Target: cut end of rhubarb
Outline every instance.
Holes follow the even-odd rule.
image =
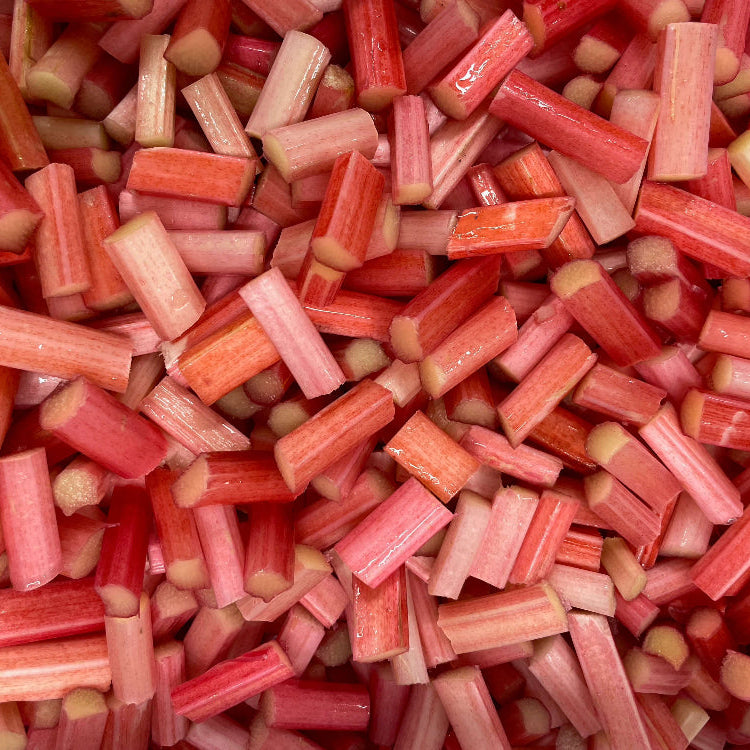
[[[179,39],[170,41],[164,57],[180,71],[190,76],[198,77],[207,75],[215,70],[221,61],[222,49],[214,36],[204,29],[197,29]]]
[[[74,101],[75,92],[63,80],[53,73],[47,71],[31,69],[26,77],[26,84],[29,95],[32,99],[48,101],[64,109],[71,109]]]
[[[8,213],[0,218],[0,251],[4,251],[19,254],[23,252],[29,239],[42,218],[41,213],[21,209]]]
[[[390,361],[384,351],[381,343],[372,339],[358,339],[349,346],[341,364],[345,367],[348,379],[358,381],[381,370],[389,365]]]
[[[346,272],[359,268],[362,264],[362,260],[354,256],[341,244],[333,238],[324,236],[319,237],[313,237],[310,246],[317,260],[326,267],[333,273],[340,275],[340,272]],[[321,271],[316,267],[317,274]]]
[[[281,145],[273,130],[263,135],[262,139],[263,147],[263,152],[268,160],[279,172],[284,179],[289,183],[291,176],[291,167],[289,159],[284,149]]]
[[[358,105],[369,112],[378,112],[389,106],[397,96],[401,96],[406,94],[406,88],[391,86],[381,86],[370,88],[360,93],[358,97]]]
[[[210,582],[204,559],[198,559],[178,560],[167,564],[166,575],[167,580],[179,589],[186,589],[192,590],[206,588],[210,587]]]
[[[110,617],[123,618],[127,618],[132,617],[138,614],[140,605],[139,598],[131,591],[117,584],[109,584],[96,587],[97,592],[104,603],[106,615]]]
[[[564,300],[574,295],[582,289],[598,282],[602,277],[604,270],[598,262],[589,260],[577,260],[566,263],[553,275],[550,281],[550,288],[560,299]]]
[[[675,315],[679,311],[680,297],[680,282],[677,278],[673,280],[648,288],[644,291],[643,302],[644,312],[649,319],[659,322],[663,321],[667,321]]]
[[[662,0],[655,5],[651,11],[648,22],[648,33],[655,42],[658,38],[659,34],[668,24],[689,22],[691,20],[689,12],[683,0]]]
[[[0,729],[0,747],[4,748],[4,750],[24,750],[27,746],[27,736],[21,725],[18,732],[16,732],[10,729]]]
[[[274,447],[274,455],[279,471],[288,487],[295,495],[303,490],[305,486],[298,487],[293,464],[284,457],[283,453],[284,449],[283,438],[281,438]]]
[[[391,345],[398,358],[404,363],[417,362],[423,359],[424,354],[419,337],[418,325],[410,318],[402,316],[395,316],[391,322],[390,331],[390,335]]]
[[[96,151],[92,157],[92,167],[94,172],[99,178],[104,183],[110,184],[115,182],[120,178],[121,172],[121,157],[118,151]]]
[[[714,86],[723,85],[732,81],[736,77],[740,67],[740,60],[734,52],[730,48],[723,46],[719,46],[716,51],[714,77]]]
[[[119,228],[104,240],[105,246],[111,244],[116,243],[131,236],[133,234],[141,230],[142,228],[151,224],[157,224],[163,227],[157,214],[153,211],[147,211],[137,215]]]
[[[447,376],[443,369],[432,357],[428,356],[420,363],[420,377],[424,390],[434,399],[441,398],[449,388],[446,388]]]
[[[291,432],[305,422],[310,416],[302,405],[293,401],[278,404],[272,408],[271,412],[268,419],[268,425],[277,438],[281,438]]]
[[[682,634],[674,627],[667,625],[655,625],[647,632],[643,642],[643,652],[660,657],[666,661],[676,670],[681,669],[690,654],[689,648]]]
[[[62,711],[67,715],[70,720],[84,719],[95,715],[104,713],[108,710],[102,693],[96,690],[88,688],[78,688],[69,693],[63,698],[62,707]]]
[[[546,40],[546,28],[540,4],[529,2],[523,2],[523,20],[532,36],[534,40],[534,44],[529,57],[536,57],[543,51]]]
[[[657,236],[649,236],[636,239],[629,243],[627,250],[627,264],[632,274],[637,277],[644,275],[657,276],[661,274],[670,274],[678,259],[674,246],[669,239]]]
[[[311,482],[313,489],[325,498],[334,502],[340,502],[342,498],[339,485],[327,477],[325,476],[319,476],[314,478]]]
[[[268,602],[276,596],[291,587],[292,581],[288,579],[280,573],[267,571],[259,571],[246,576],[244,587],[247,593],[260,598]]]
[[[584,478],[584,486],[586,499],[590,509],[596,513],[596,507],[608,498],[612,490],[614,479],[607,471],[600,471]]]
[[[467,118],[469,114],[464,101],[460,98],[459,94],[455,89],[445,82],[442,81],[434,85],[427,88],[430,96],[436,105],[446,114],[450,117],[457,120],[463,120]]]
[[[726,355],[719,355],[716,360],[711,375],[711,386],[713,390],[719,393],[725,392],[731,385],[733,378],[733,367],[731,358]]]
[[[83,578],[91,574],[96,567],[101,553],[104,533],[104,525],[101,529],[91,534],[87,541],[77,550],[77,553],[73,559],[65,560],[66,566],[61,572],[66,577],[76,580]],[[62,540],[63,551],[65,551],[65,542]]]
[[[604,41],[590,37],[584,37],[576,48],[573,58],[577,68],[585,73],[598,74],[607,72],[617,61],[619,57],[619,51]]]
[[[727,653],[722,663],[720,674],[721,682],[725,689],[734,697],[742,701],[750,702],[750,656],[730,650]]]
[[[433,184],[424,182],[400,186],[396,190],[394,197],[395,203],[401,205],[417,205],[423,202],[433,192]],[[395,234],[397,235],[397,229]]]
[[[694,389],[690,389],[684,396],[680,411],[680,419],[683,431],[688,436],[696,439],[700,433],[701,424],[703,420],[703,413],[705,402],[705,396],[701,391]]]
[[[55,479],[52,486],[55,503],[65,516],[71,516],[79,509],[88,506],[96,506],[100,501],[98,492],[99,484],[94,476],[88,471],[80,471],[75,468],[68,467],[65,471],[59,474]]]
[[[77,378],[47,398],[40,407],[39,421],[42,429],[53,431],[67,422],[81,406],[86,396],[86,381],[82,378]]]
[[[183,508],[190,508],[196,505],[207,488],[209,472],[207,459],[205,455],[197,457],[190,466],[175,482],[172,486],[172,495],[177,506]]]

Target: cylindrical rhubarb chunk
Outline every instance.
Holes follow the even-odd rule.
[[[302,121],[312,101],[323,73],[331,57],[330,51],[314,37],[300,31],[294,30],[286,34],[245,129],[250,136],[260,139],[269,131]]]
[[[498,406],[498,413],[502,427],[509,441],[514,448],[518,447],[541,421],[552,412],[566,394],[595,364],[597,357],[580,338],[571,334],[564,334],[560,340],[521,382]]]
[[[107,615],[119,617],[130,617],[137,614],[142,586],[151,517],[148,499],[142,489],[136,486],[122,486],[117,488],[113,494],[108,515],[108,524],[102,544],[102,551],[97,567],[95,583],[96,589],[105,604]]]
[[[563,154],[570,157],[615,182],[621,183],[627,181],[640,167],[647,153],[648,142],[576,105],[518,70],[514,70],[504,80],[490,107],[491,114],[527,133]]]
[[[83,378],[78,378],[45,400],[40,410],[40,426],[50,431],[64,441],[109,470],[125,478],[133,479],[147,475],[163,461],[167,453],[167,444],[161,432],[155,425],[127,407],[110,394]]]
[[[157,215],[153,212],[146,212],[128,222],[105,240],[107,252],[157,333],[164,339],[170,340],[181,334],[196,322],[205,308],[205,302],[178,252]]]
[[[280,471],[290,489],[295,495],[302,491],[312,479],[346,453],[352,446],[373,435],[393,420],[394,410],[392,395],[389,390],[366,379],[277,442],[273,451]]]
[[[366,158],[356,151],[339,157],[334,164],[312,237],[310,246],[317,260],[338,271],[349,271],[359,267],[364,263],[384,185],[384,178],[370,163]]]
[[[202,722],[294,676],[294,672],[286,655],[275,641],[270,641],[234,659],[221,662],[201,675],[179,685],[172,690],[172,701],[176,713],[196,722]]]
[[[511,10],[507,10],[493,22],[485,26],[481,37],[450,70],[429,87],[430,96],[440,109],[454,119],[464,119],[471,114],[500,82],[533,47],[534,40],[526,27]]]
[[[9,563],[11,584],[17,591],[28,591],[46,584],[60,573],[62,566],[62,554],[45,451],[42,447],[0,458],[0,519]]]
[[[698,178],[706,174],[714,74],[718,27],[712,24],[698,23],[674,23],[667,26],[659,36],[653,89],[661,96],[661,105],[649,157],[648,179],[658,181],[680,181]]]
[[[219,0],[208,4],[199,0],[189,0],[180,13],[172,37],[163,57],[172,63],[180,71],[191,76],[199,76],[212,73],[220,63],[231,20],[231,8],[229,0]]]
[[[0,162],[0,250],[16,253],[22,253],[27,242],[36,227],[42,219],[43,212],[37,203],[18,181],[10,169],[4,162]]]
[[[134,129],[130,136],[130,140],[134,138],[137,143],[145,147],[170,147],[174,144],[175,127],[176,71],[174,65],[163,57],[170,42],[169,35],[152,35],[148,34],[143,36],[140,43],[139,76],[136,92],[136,105]]]
[[[606,271],[598,262],[591,260],[579,260],[567,263],[554,274],[550,282],[551,289],[561,300],[572,315],[619,366],[627,366],[657,356],[661,350],[661,341],[642,315],[624,295]]]
[[[355,84],[358,104],[369,111],[376,112],[388,106],[396,96],[406,93],[406,82],[394,4],[389,0],[344,0],[343,5],[347,36],[352,57]]]

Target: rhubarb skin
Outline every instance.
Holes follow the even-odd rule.
[[[201,675],[179,685],[172,690],[172,702],[176,713],[189,719],[194,722],[201,722],[216,716],[229,708],[262,692],[294,676],[294,672],[288,658],[275,641],[270,641],[232,660],[221,662]]]

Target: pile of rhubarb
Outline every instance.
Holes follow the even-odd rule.
[[[0,749],[5,750],[484,750],[541,747],[563,750],[714,750],[750,745],[750,357],[750,60],[745,50],[750,8],[748,0],[201,0],[0,0]]]

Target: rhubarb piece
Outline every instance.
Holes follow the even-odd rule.
[[[680,427],[676,412],[672,406],[668,404],[660,409],[656,416],[640,429],[639,433],[703,511],[708,519],[715,523],[724,524],[729,523],[739,517],[742,511],[738,490],[731,483],[714,459],[698,442],[684,434]]]
[[[597,732],[601,727],[591,696],[576,655],[561,636],[557,635],[540,640],[535,643],[533,656],[529,662],[529,669],[560,707],[581,736],[587,737]]]
[[[749,568],[745,556],[741,554],[750,526],[750,514],[746,511],[708,550],[695,564],[689,573],[694,583],[712,599],[717,600],[728,593],[739,582],[744,581]]]
[[[357,386],[322,410],[311,419],[278,441],[275,446],[274,451],[279,470],[290,488],[295,494],[302,490],[314,477],[340,457],[347,447],[362,441],[389,423],[393,418],[393,403],[390,391],[368,380],[363,380]]]
[[[466,261],[456,264],[443,274],[427,289],[415,297],[391,322],[391,345],[398,356],[404,363],[421,360],[474,312],[495,291],[499,269],[499,259],[488,258]]]
[[[594,365],[596,357],[581,339],[571,334],[565,334],[560,340],[529,374],[523,380],[498,406],[498,413],[501,424],[511,445],[516,448],[529,434],[558,404],[564,396]]]
[[[556,593],[547,583],[539,583],[509,591],[457,602],[451,602],[440,605],[438,624],[450,641],[455,652],[460,654],[478,650],[495,648],[568,631],[565,611]]]
[[[600,720],[614,745],[632,748],[647,748],[651,746],[621,660],[614,643],[608,622],[602,615],[583,613],[571,613],[568,618],[573,644]]]
[[[697,389],[691,389],[686,394],[681,407],[680,421],[685,434],[703,444],[718,445],[739,450],[747,450],[750,444],[745,426],[750,415],[748,411],[750,404],[744,400]]]
[[[149,598],[146,593],[141,593],[136,614],[127,617],[105,616],[105,623],[107,647],[112,676],[112,688],[114,696],[125,703],[139,704],[153,698],[156,687],[156,666],[154,660]]]
[[[154,741],[165,746],[170,746],[175,744],[186,737],[190,723],[185,717],[177,716],[174,711],[171,702],[171,690],[178,684],[185,680],[185,657],[183,643],[176,641],[170,641],[155,647],[154,656],[156,667],[156,690],[153,703],[152,724],[152,737]]]
[[[106,640],[103,635],[96,634],[73,638],[3,648],[0,653],[0,701],[4,703],[10,701],[34,701],[61,698],[75,688],[88,687],[102,691],[108,689],[112,679]]]
[[[127,618],[137,615],[142,585],[150,525],[150,513],[145,492],[136,486],[120,486],[114,491],[108,515],[108,526],[105,531],[101,554],[97,568],[95,583],[96,590],[104,602],[107,614],[112,617]]]
[[[190,590],[179,590],[167,581],[163,581],[156,588],[151,597],[151,609],[152,631],[155,644],[159,642],[174,636],[184,625],[198,613],[199,607],[197,601]]]
[[[431,194],[433,189],[432,170],[429,148],[429,135],[423,99],[416,96],[396,97],[393,106],[393,113],[389,128],[390,154],[394,200],[396,204],[419,204]]]
[[[117,229],[119,225],[115,208],[111,198],[104,187],[100,186],[79,194],[78,199],[84,243],[91,273],[91,287],[83,294],[86,306],[96,310],[109,310],[123,306],[132,301],[133,297],[122,278],[108,257],[103,241]]]
[[[448,730],[449,722],[445,711],[433,685],[428,683],[424,685],[416,685],[412,687],[409,698],[394,746],[398,750],[405,750],[411,747],[419,747],[425,750],[441,750]]]
[[[602,566],[609,575],[621,596],[627,601],[632,601],[644,590],[647,580],[646,574],[636,560],[632,552],[621,537],[611,537],[604,540],[602,551]]]
[[[370,718],[370,696],[364,686],[329,682],[299,681],[294,680],[273,686],[264,692],[259,704],[266,726],[287,729],[339,731],[362,731],[366,729]]]
[[[127,183],[127,189],[157,195],[198,200],[229,206],[239,206],[246,198],[256,172],[257,160],[175,148],[147,148],[136,151]],[[200,183],[194,179],[194,174],[201,174]]]
[[[89,688],[80,688],[70,692],[63,698],[59,724],[57,728],[57,748],[71,748],[79,746],[94,746],[101,744],[109,711],[105,702],[104,697],[100,692]]]
[[[338,157],[355,149],[368,159],[374,157],[378,143],[377,130],[370,115],[363,109],[355,108],[267,131],[263,137],[263,150],[270,163],[274,165],[284,179],[290,182],[330,171]]]
[[[244,550],[243,541],[240,534],[236,511],[233,507],[213,505],[194,509],[194,518],[206,562],[207,569],[217,606],[222,608],[242,599],[245,593],[243,574]]]
[[[140,43],[139,78],[137,87],[135,119],[133,135],[136,142],[144,147],[170,147],[174,144],[175,128],[176,73],[174,65],[163,56],[170,43],[170,37],[166,35],[145,35]]]
[[[27,178],[25,185],[31,196],[46,214],[40,224],[35,243],[35,261],[40,277],[43,295],[47,297],[63,296],[87,291],[92,284],[84,245],[80,214],[77,205],[74,172],[68,165],[52,164]]]
[[[267,0],[243,0],[244,4],[254,12],[281,37],[293,29],[307,29],[313,27],[321,21],[322,11],[310,0],[290,0],[282,4],[271,2]]]
[[[199,675],[225,657],[243,629],[244,621],[236,606],[232,605],[218,609],[205,606],[201,608],[190,626],[184,640],[186,652],[186,662],[187,674],[189,678]],[[258,637],[253,646],[261,639]]]
[[[181,10],[169,44],[163,56],[180,71],[191,76],[202,76],[212,73],[220,63],[229,28],[231,15],[229,0],[223,0],[207,5],[199,0],[189,0]]]
[[[396,15],[392,4],[383,0],[368,0],[353,2],[347,0],[343,4],[347,38],[352,56],[357,101],[360,106],[369,111],[378,111],[389,105],[396,96],[406,93],[406,83],[403,61],[399,43]]]
[[[40,99],[51,102],[64,109],[70,109],[84,77],[96,64],[102,53],[97,43],[102,31],[101,26],[91,23],[70,24],[36,63],[26,74],[26,84],[29,96],[33,99]]]
[[[601,413],[626,423],[644,424],[656,414],[666,394],[664,390],[625,375],[598,362],[584,378],[577,387],[572,399],[572,403]]]
[[[465,120],[448,120],[433,133],[430,142],[430,150],[433,179],[433,192],[423,202],[424,207],[433,210],[439,208],[461,181],[468,169],[499,133],[501,123],[488,112],[487,105],[483,105]]]
[[[237,602],[237,606],[244,618],[249,621],[271,622],[288,611],[330,574],[331,568],[321,553],[309,547],[297,544],[294,550],[294,579],[291,586],[277,595],[267,602],[259,597],[247,596]]]
[[[536,510],[538,498],[529,492],[523,491],[517,486],[498,491],[493,500],[490,515],[484,534],[471,566],[471,575],[500,589],[504,588],[513,567],[527,531]]]
[[[479,467],[479,463],[463,449],[429,420],[421,411],[417,411],[386,445],[385,449],[398,463],[418,479],[440,499],[445,503],[455,496]]]
[[[524,25],[509,9],[493,22],[483,27],[483,34],[477,41],[453,67],[428,88],[431,97],[437,106],[452,118],[462,120],[470,115],[523,57],[530,52],[534,44],[532,36]]]
[[[61,581],[52,583],[42,588],[21,592],[4,589],[0,595],[2,606],[2,633],[0,644],[5,647],[81,634],[102,632],[104,628],[104,607],[94,589],[92,578],[79,581]]]
[[[311,240],[311,249],[318,261],[338,271],[349,271],[362,265],[366,257],[368,244],[373,231],[376,213],[385,180],[360,153],[354,151],[336,160]]]
[[[76,580],[90,575],[96,566],[100,556],[104,531],[104,523],[103,514],[91,513],[93,517],[89,518],[81,513],[76,513],[71,516],[58,516],[58,527],[62,552],[63,566],[60,573],[64,576]]]
[[[250,137],[263,138],[267,132],[301,122],[310,106],[323,73],[331,58],[329,50],[320,42],[310,35],[294,30],[286,34],[245,129]]]
[[[563,197],[565,192],[554,170],[537,143],[532,143],[514,153],[495,167],[494,173],[500,185],[510,200],[520,201],[534,198]],[[542,255],[552,268],[575,258],[587,258],[594,254],[594,245],[579,217],[574,211],[558,235],[547,248],[541,250]]]
[[[748,689],[748,679],[750,676],[750,657],[742,653],[733,650],[729,650],[721,664],[721,682],[730,694],[739,700],[747,702],[750,698],[750,689]]]
[[[471,5],[463,0],[448,5],[445,10],[430,21],[403,51],[403,63],[408,92],[412,94],[418,94],[459,54],[478,38],[479,18]]]
[[[232,660],[222,662],[201,675],[179,685],[172,690],[172,702],[176,713],[195,722],[200,722],[211,718],[242,701],[252,697],[275,685],[293,676],[293,670],[287,657],[277,644],[271,641]]]
[[[157,531],[160,540],[165,561],[167,580],[179,588],[209,588],[209,578],[194,519],[190,511],[177,507],[170,491],[176,473],[157,468],[146,477],[146,488],[150,497]]]
[[[704,198],[683,191],[669,185],[646,181],[642,187],[634,216],[636,223],[635,231],[644,235],[660,235],[669,239],[685,254],[700,261],[711,264],[732,275],[742,277],[750,273],[750,264],[747,260],[750,245],[746,244],[750,219]]]
[[[40,425],[107,469],[123,477],[132,479],[144,476],[158,466],[166,457],[167,449],[166,442],[157,427],[122,404],[105,391],[82,378],[77,378],[44,401],[40,413]]]
[[[661,96],[661,106],[649,158],[648,179],[658,181],[676,181],[693,179],[706,175],[711,101],[718,28],[704,23],[668,24],[659,37],[653,90]]]
[[[534,39],[533,56],[537,56],[560,40],[611,8],[612,4],[609,0],[598,0],[588,3],[576,3],[570,8],[562,9],[557,5],[549,0],[526,0],[523,5],[523,17]]]
[[[523,130],[564,155],[574,159],[596,172],[615,182],[621,183],[629,179],[641,165],[648,147],[648,142],[619,127],[610,124],[597,116],[567,100],[519,71],[514,69],[504,80],[490,107],[490,112],[497,117]]]
[[[35,589],[49,582],[60,573],[62,566],[62,554],[55,516],[52,492],[44,449],[38,448],[4,457],[0,461],[0,517],[10,570],[10,580],[14,589],[23,592]]]
[[[453,515],[413,478],[410,479],[366,517],[335,546],[336,552],[358,578],[371,587],[377,586],[390,575],[428,539],[435,533],[449,523]]]
[[[271,339],[305,394],[309,398],[329,393],[344,382],[345,377],[322,340],[278,269],[272,269],[243,287],[240,294]]]
[[[478,667],[461,667],[443,673],[433,680],[432,684],[443,706],[461,747],[494,747],[503,750],[510,750],[511,746],[496,710],[481,671]]]
[[[461,213],[447,248],[448,258],[452,260],[497,253],[518,252],[528,250],[540,250],[548,247],[559,235],[572,213],[575,201],[568,197],[551,197],[472,209]]]
[[[205,307],[205,303],[180,256],[155,212],[148,212],[127,223],[103,242],[110,257],[157,332],[165,339],[175,338],[196,322]]]
[[[553,151],[549,154],[548,159],[567,194],[575,199],[575,209],[596,243],[603,245],[623,235],[634,227],[635,223],[630,215],[631,211],[625,206],[612,185],[603,176],[557,152]]]
[[[685,663],[690,653],[689,647],[680,631],[669,625],[655,625],[649,629],[644,638],[642,648],[644,653],[659,656],[672,666],[676,671],[680,670]]]
[[[147,701],[140,704],[128,704],[116,698],[110,692],[107,696],[107,705],[110,711],[102,744],[102,750],[124,750],[131,747],[143,747],[149,742],[151,723],[152,701]]]
[[[255,504],[250,512],[250,527],[247,538],[244,573],[245,579],[245,591],[251,595],[260,597],[267,602],[293,585],[294,569],[294,533],[291,506],[268,503]]]

